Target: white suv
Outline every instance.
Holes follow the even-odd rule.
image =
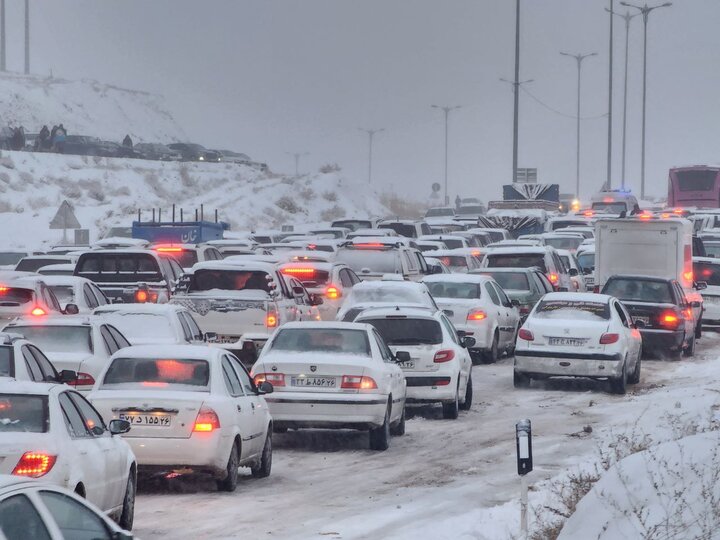
[[[419,249],[406,246],[401,242],[388,238],[360,238],[340,245],[336,255],[336,260],[349,266],[363,281],[367,280],[380,279],[387,274],[397,274],[408,280],[419,281],[425,275],[430,273]]]

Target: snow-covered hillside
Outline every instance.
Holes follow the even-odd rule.
[[[82,227],[90,229],[91,239],[95,239],[112,226],[129,226],[141,208],[147,218],[151,208],[163,208],[163,219],[169,218],[172,203],[185,209],[185,216],[194,215],[194,209],[204,204],[207,218],[211,219],[215,208],[219,209],[219,219],[229,222],[234,230],[279,228],[282,224],[305,224],[329,221],[343,217],[385,216],[391,212],[380,202],[380,196],[366,185],[349,183],[340,172],[301,177],[296,179],[264,173],[252,167],[228,163],[184,163],[102,158],[21,152],[4,152],[0,162],[0,230],[4,232],[2,247],[36,247],[57,242],[62,236],[61,231],[49,230],[49,223],[63,200],[68,200],[73,206]]]
[[[50,127],[55,124],[63,123],[69,134],[94,136],[119,142],[129,133],[135,141],[168,142],[184,139],[186,135],[166,108],[162,96],[106,85],[90,80],[73,81],[7,73],[0,73],[0,126],[24,126],[27,133],[37,133],[45,123]]]

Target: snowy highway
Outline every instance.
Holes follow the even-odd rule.
[[[544,384],[535,382],[530,390],[515,390],[512,384],[512,359],[506,358],[494,365],[474,366],[475,396],[471,412],[463,413],[457,421],[442,420],[440,407],[415,407],[409,415],[406,436],[393,438],[391,449],[381,454],[367,450],[367,433],[304,431],[276,435],[273,471],[271,477],[258,481],[246,475],[235,493],[215,493],[214,483],[200,484],[177,478],[162,487],[155,484],[143,487],[137,499],[135,532],[140,538],[329,538],[345,540],[359,538],[509,538],[517,534],[519,480],[515,472],[514,423],[525,416],[533,421],[535,469],[530,476],[532,505],[543,500],[547,480],[597,458],[597,449],[617,434],[633,430],[650,431],[668,415],[687,414],[689,418],[701,417],[713,408],[718,396],[712,363],[720,351],[720,336],[705,332],[695,357],[676,362],[643,360],[641,383],[622,396],[607,393],[605,383],[586,380],[552,380]]]

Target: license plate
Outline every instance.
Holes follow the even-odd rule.
[[[308,387],[313,387],[332,388],[336,387],[336,378],[332,377],[291,377],[291,386]]]
[[[584,345],[587,341],[587,339],[568,338],[560,337],[549,337],[549,345],[562,346],[580,346]]]
[[[214,343],[224,344],[237,343],[239,339],[239,336],[222,335],[218,335]]]
[[[720,304],[720,297],[712,296],[706,296],[704,297],[703,298],[703,302],[709,304]]]
[[[119,419],[128,421],[131,425],[146,426],[170,427],[171,423],[171,417],[167,415],[139,414],[120,414]]]
[[[409,360],[411,361],[399,362],[397,364],[398,366],[403,369],[414,369],[415,367],[415,361],[413,360]]]

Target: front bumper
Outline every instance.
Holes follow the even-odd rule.
[[[525,375],[582,377],[597,378],[619,378],[622,373],[622,356],[618,354],[599,354],[593,353],[589,354],[547,351],[516,350],[514,370]]]
[[[341,393],[293,392],[278,391],[265,397],[275,427],[283,428],[289,427],[328,428],[340,429],[344,428],[367,429],[383,425],[389,396],[380,394],[345,394]]]
[[[125,437],[136,457],[138,466],[141,470],[145,467],[155,470],[160,468],[169,470],[183,468],[189,468],[218,473],[224,473],[233,438],[221,436],[221,429],[208,433],[194,433],[188,438],[171,438]]]
[[[641,329],[640,331],[644,350],[667,350],[676,351],[682,349],[685,341],[685,334],[684,330],[679,330],[673,331],[669,330],[649,329]]]

